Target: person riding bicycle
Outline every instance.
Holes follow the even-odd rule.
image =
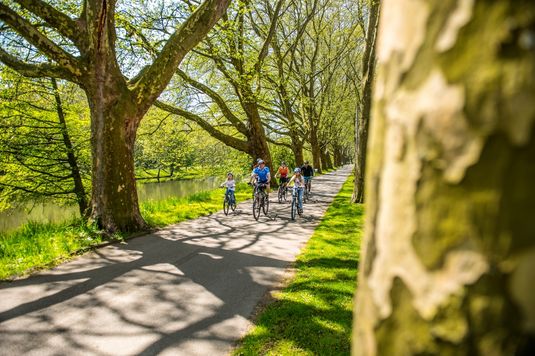
[[[279,178],[279,184],[282,186],[286,184],[284,183],[287,183],[289,179],[288,177],[289,169],[284,161],[283,161],[278,169],[276,176],[277,177]]]
[[[312,166],[310,165],[308,161],[307,160],[301,168],[301,173],[304,178],[305,184],[306,185],[308,186],[308,192],[310,192],[310,188],[311,184],[310,183],[314,174],[314,170]]]
[[[298,208],[299,214],[301,214],[303,210],[302,200],[303,196],[303,190],[305,183],[304,177],[302,176],[300,168],[295,168],[294,170],[294,174],[290,179],[288,183],[288,186],[292,184],[293,181],[294,185],[294,190],[296,189],[297,190],[298,202]]]
[[[263,189],[267,188],[267,192],[269,192],[269,186],[271,178],[270,173],[269,167],[266,166],[264,161],[260,159],[259,161],[258,159],[258,165],[253,171],[253,173],[251,177],[251,182],[256,182],[258,189]]]
[[[235,195],[235,191],[236,183],[233,176],[232,172],[228,172],[227,175],[227,180],[220,185],[220,187],[226,187],[225,197],[226,196],[227,196],[229,200],[230,205],[234,205],[236,204]]]

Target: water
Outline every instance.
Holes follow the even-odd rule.
[[[0,232],[3,232],[15,229],[20,226],[29,221],[46,222],[59,222],[69,220],[79,216],[79,211],[78,206],[60,206],[48,203],[41,203],[37,204],[29,204],[24,208],[12,209],[0,213]],[[157,183],[152,183],[138,184],[138,195],[140,202],[151,200],[157,201],[166,199],[172,197],[182,197],[193,194],[200,191],[212,189],[216,187],[223,182],[224,178],[214,177],[208,177],[208,178],[178,181],[172,181]]]

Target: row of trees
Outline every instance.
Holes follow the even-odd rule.
[[[192,162],[192,152],[198,152],[191,134],[200,128],[214,139],[249,157],[249,163],[262,156],[273,168],[273,157],[289,157],[297,165],[302,164],[307,150],[320,171],[351,159],[353,147],[352,129],[355,106],[353,98],[358,82],[359,51],[364,43],[363,19],[367,3],[338,0],[316,0],[309,2],[290,0],[227,1],[217,0],[176,2],[171,6],[166,2],[121,3],[86,0],[80,8],[75,3],[14,0],[0,3],[1,37],[0,61],[17,72],[2,69],[2,83],[25,83],[6,86],[5,129],[0,139],[8,143],[3,151],[5,172],[15,172],[20,164],[28,174],[20,179],[3,178],[3,200],[21,196],[65,196],[78,202],[82,211],[107,231],[133,231],[146,228],[138,207],[134,173],[136,168],[156,168],[172,175],[175,168]],[[73,101],[79,118],[85,114],[89,121],[67,126],[63,101]],[[47,134],[31,130],[39,120],[48,120]],[[44,154],[46,149],[53,150],[53,155]],[[90,138],[82,129],[90,128]],[[40,107],[27,108],[38,102]],[[43,139],[31,140],[37,134]],[[21,154],[32,158],[22,160]]]

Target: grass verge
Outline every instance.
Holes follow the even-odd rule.
[[[116,235],[106,238],[95,226],[87,225],[81,218],[58,224],[29,222],[13,232],[5,233],[0,233],[0,281],[30,273],[35,270],[52,267],[61,263],[76,255],[108,241],[128,239],[128,236]],[[210,191],[199,192],[183,198],[171,198],[161,201],[148,201],[141,204],[140,209],[143,216],[151,228],[157,228],[177,223],[189,219],[193,219],[221,210],[224,193],[224,189],[215,189]],[[238,185],[236,196],[238,203],[251,198],[251,189],[244,183]]]
[[[350,204],[350,199],[353,186],[353,178],[347,180],[331,205],[305,248],[298,257],[295,266],[296,273],[294,279],[280,292],[275,293],[274,300],[261,312],[256,321],[255,326],[234,351],[234,355],[349,355],[352,320],[352,303],[355,290],[361,234],[363,222],[363,205]]]

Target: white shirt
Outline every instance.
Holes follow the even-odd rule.
[[[227,180],[221,185],[227,187],[228,189],[233,191],[235,190],[235,186],[236,184],[234,179],[230,180]]]
[[[302,175],[298,177],[299,176],[294,175],[292,179],[293,179],[295,189],[296,188],[303,187],[304,185],[304,177]]]

